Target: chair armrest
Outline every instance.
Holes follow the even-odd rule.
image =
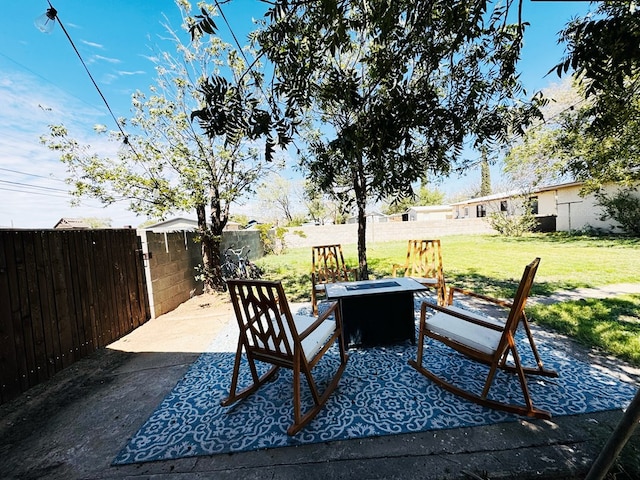
[[[392,276],[395,277],[397,276],[397,270],[402,270],[406,271],[406,265],[394,264],[392,266]]]
[[[430,308],[434,310],[439,311],[467,322],[471,323],[493,330],[499,331],[503,331],[505,327],[497,324],[482,320],[473,316],[465,314],[461,312],[427,302],[423,302],[421,306],[421,314],[423,317],[426,313],[426,308]]]
[[[348,268],[348,273],[350,273],[353,275],[354,281],[358,281],[359,279],[359,270],[356,268],[350,268],[349,270]]]
[[[298,333],[301,340],[305,338],[317,328],[321,324],[328,319],[328,317],[336,311],[338,307],[338,301],[333,301],[329,303],[329,308],[321,315],[319,315],[317,319],[303,331]],[[339,316],[338,314],[336,317],[336,328],[341,328],[338,320]]]
[[[449,296],[450,304],[453,299],[454,293],[458,292],[464,295],[480,299],[503,307],[508,309],[512,307],[512,302],[476,293],[475,292],[457,287],[449,287]]]

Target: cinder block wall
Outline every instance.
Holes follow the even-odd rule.
[[[203,283],[195,280],[197,266],[202,264],[201,244],[194,241],[196,234],[190,231],[163,232],[159,233],[143,230],[139,230],[138,234],[141,238],[150,308],[153,318],[171,311],[194,295],[202,293],[203,289]],[[237,250],[246,245],[250,248],[249,258],[254,260],[264,255],[258,231],[225,231],[223,234],[221,250],[231,247]]]
[[[233,248],[234,250],[238,250],[243,247],[249,247],[249,259],[253,261],[264,256],[264,251],[258,230],[241,230],[239,231],[224,231],[221,246],[221,254],[228,248]]]
[[[195,233],[186,231],[155,233],[141,229],[138,233],[142,241],[142,247],[145,260],[145,271],[148,290],[150,307],[153,318],[172,310],[195,294],[202,293],[202,283],[195,280],[196,271],[195,267],[202,263],[201,249],[200,244],[194,241]]]
[[[383,242],[416,239],[434,239],[449,235],[489,234],[495,232],[485,220],[480,218],[438,220],[422,221],[368,223],[366,231],[367,243]],[[285,238],[286,245],[291,248],[302,247],[310,247],[316,245],[343,244],[341,245],[357,244],[357,224],[345,224],[342,225],[306,226],[289,228]]]

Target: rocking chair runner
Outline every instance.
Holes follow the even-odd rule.
[[[458,292],[511,309],[507,319],[503,322],[455,307],[445,307],[423,303],[421,310],[417,359],[408,361],[416,370],[446,389],[462,397],[488,407],[531,417],[550,419],[551,413],[534,407],[528,389],[525,374],[533,374],[551,377],[558,377],[555,371],[545,369],[538,353],[524,309],[540,260],[538,257],[526,267],[513,302],[510,303],[457,288],[450,288],[448,304],[452,305],[454,292]],[[489,370],[481,395],[463,389],[436,375],[423,366],[424,344],[425,336],[443,343],[473,360],[489,365]],[[524,399],[524,405],[498,402],[487,397],[497,368],[517,374]],[[514,337],[519,323],[524,326],[537,367],[523,367]],[[433,316],[426,318],[426,308],[431,308],[437,311]],[[510,353],[513,361],[507,363]]]
[[[312,286],[312,298],[313,314],[317,315],[318,311],[317,309],[318,297],[326,295],[325,286],[328,283],[345,282],[347,281],[358,280],[357,270],[347,268],[343,256],[342,250],[340,244],[317,246],[312,247],[312,270],[311,274]]]
[[[229,280],[227,283],[240,331],[229,395],[221,404],[227,406],[257,391],[260,386],[274,377],[280,366],[293,370],[293,399],[294,421],[287,431],[288,435],[294,435],[316,416],[322,408],[337,385],[345,368],[348,357],[345,351],[340,310],[336,301],[318,318],[300,315],[292,315],[281,283],[261,280]],[[335,373],[323,392],[319,391],[311,371],[335,341],[339,344],[340,362]],[[238,381],[243,350],[246,354],[253,384],[238,392]],[[301,402],[301,375],[305,378],[311,392],[314,404],[308,411],[303,412]],[[264,375],[259,376],[255,361],[269,362],[272,366]],[[336,320],[329,319],[332,314]]]
[[[397,277],[396,273],[404,272],[403,275],[407,277],[411,277],[426,287],[435,288],[437,291],[438,305],[445,305],[445,281],[443,272],[441,248],[440,240],[409,240],[408,244],[406,260],[404,265],[394,264],[392,268],[392,276]]]

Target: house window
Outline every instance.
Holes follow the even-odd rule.
[[[534,215],[538,214],[538,196],[534,196],[529,198],[529,205],[531,213]]]
[[[503,212],[507,212],[508,210],[507,200],[503,200],[501,201],[500,202],[500,211]]]
[[[486,205],[484,204],[480,204],[476,206],[476,217],[480,218],[481,217],[486,217]]]
[[[467,218],[469,215],[469,207],[465,207],[464,210],[464,218]]]

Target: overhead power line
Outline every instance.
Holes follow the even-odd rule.
[[[0,170],[18,174],[23,175],[24,175],[51,180],[64,183],[66,182],[64,180],[53,177],[48,176],[44,176],[31,173],[14,170],[0,167]]]
[[[43,186],[28,184],[21,182],[17,182],[5,180],[0,180],[0,183],[14,185],[22,187],[32,188],[50,191],[68,193],[68,190],[51,187]]]

